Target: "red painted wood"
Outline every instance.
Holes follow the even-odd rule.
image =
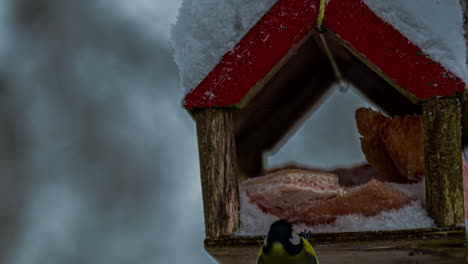
[[[265,77],[287,52],[291,49],[311,30],[315,23],[319,0],[279,0],[235,47],[229,51],[222,57],[221,61],[196,88],[185,96],[184,105],[188,110],[197,107],[224,107],[238,104],[253,86]],[[375,15],[361,0],[331,0],[327,7],[324,23],[325,27],[336,33],[352,47],[358,51],[401,86],[421,99],[453,95],[464,90],[465,85],[462,80],[445,69],[438,63],[433,61],[424,55],[419,48],[412,43],[398,31]]]
[[[363,55],[387,75],[393,79],[401,86],[421,99],[426,99],[441,96],[447,96],[456,94],[456,92],[463,92],[465,85],[462,79],[456,76],[444,68],[438,63],[433,61],[423,54],[421,50],[392,26],[381,19],[375,14],[360,0],[333,0],[328,4],[324,22],[325,27],[341,36],[346,42]]]
[[[188,110],[197,107],[221,107],[238,104],[250,89],[263,79],[287,52],[304,37],[307,32],[314,26],[318,7],[316,6],[317,0],[279,0],[234,48],[229,51],[223,56],[221,61],[196,88],[191,91],[184,99],[184,105]]]

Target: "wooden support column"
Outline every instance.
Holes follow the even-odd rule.
[[[197,129],[201,178],[204,207],[205,225],[207,237],[217,237],[230,235],[237,230],[239,223],[239,207],[240,201],[239,196],[237,163],[232,110],[219,108],[208,108],[194,112]]]
[[[463,187],[461,151],[461,117],[460,104],[458,100],[453,98],[447,98],[445,99],[433,99],[423,103],[423,117],[425,149],[426,189],[426,206],[429,216],[433,218],[436,225],[442,227],[449,226],[453,226],[464,221],[463,198]]]

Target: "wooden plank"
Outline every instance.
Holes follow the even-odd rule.
[[[264,78],[269,78],[268,74],[274,69],[275,65],[281,64],[281,60],[310,32],[314,25],[317,13],[316,0],[279,0],[241,40],[237,45],[228,51],[221,59],[218,65],[203,79],[201,83],[184,98],[184,105],[188,110],[198,107],[232,107],[239,104],[244,105],[243,99],[251,93],[256,93]]]
[[[313,32],[311,31],[297,43],[293,45],[289,51],[278,61],[268,73],[265,77],[258,81],[246,94],[241,100],[240,102],[235,105],[237,108],[242,109],[257,95],[259,91],[265,87],[277,74],[291,59],[291,58],[303,55],[300,51],[300,48],[304,46],[304,43],[308,42]]]
[[[372,70],[360,61],[355,61],[349,64],[343,66],[343,75],[345,79],[351,82],[361,94],[371,102],[375,104],[383,111],[392,117],[419,114],[421,113],[421,106],[418,104],[414,104],[399,91],[393,87],[386,81],[378,75],[372,74]]]
[[[395,89],[391,84],[379,75],[374,73],[373,69],[360,60],[355,56],[351,56],[351,52],[332,36],[326,33],[328,42],[334,54],[342,54],[346,51],[352,59],[341,60],[338,56],[338,64],[342,72],[343,78],[353,84],[354,86],[362,95],[375,104],[386,113],[391,116],[400,116],[417,114],[421,114],[421,106],[417,104],[413,104],[408,98],[404,96],[399,89]]]
[[[426,175],[425,179],[426,185],[426,208],[428,215],[434,219],[435,223],[439,226],[452,226],[464,222],[462,162],[461,127],[461,114],[459,101],[455,98],[446,98],[444,99],[435,99],[429,100],[423,103],[423,112],[425,165]]]
[[[356,50],[344,40],[337,34],[327,30],[327,34],[332,38],[339,43],[349,51],[361,61],[375,73],[385,80],[390,85],[397,90],[413,103],[417,103],[421,100],[416,96],[408,91],[400,85],[393,79],[391,78],[358,51]]]
[[[309,240],[314,247],[321,263],[448,263],[458,263],[465,260],[468,253],[467,249],[464,245],[464,230],[460,227],[445,229],[435,228],[429,229],[365,232],[337,233],[329,233],[313,234]],[[253,263],[264,238],[259,236],[251,237],[225,237],[205,240],[205,249],[221,264]]]
[[[420,48],[413,44],[401,33],[392,26],[381,19],[361,0],[333,0],[328,3],[323,26],[348,48],[358,57],[393,86],[398,89],[413,102],[420,100],[438,97],[453,96],[463,91],[465,87],[463,80],[449,72],[437,62],[432,60],[422,52]]]
[[[406,241],[408,242],[427,239],[458,239],[461,244],[464,236],[464,228],[455,226],[454,227],[434,228],[403,230],[374,231],[362,232],[321,233],[311,234],[309,241],[310,241],[314,244],[327,245],[346,245],[351,244],[355,245],[360,244],[364,244],[380,242],[393,242]],[[260,246],[263,242],[265,236],[239,236],[235,237],[222,237],[205,239],[205,247],[212,248],[212,247],[247,246]]]
[[[465,263],[468,253],[466,248],[461,243],[455,246],[451,245],[441,245],[423,246],[405,245],[380,243],[362,246],[344,246],[340,245],[334,246],[329,246],[313,245],[319,261],[323,264],[330,263],[334,263],[387,264],[403,263],[408,264],[456,264]],[[217,248],[208,249],[209,254],[220,264],[256,263],[255,262],[260,246],[252,246],[248,247],[239,247]],[[441,240],[433,240],[435,244]]]
[[[236,128],[236,135],[237,141],[241,150],[247,150],[254,147],[262,152],[271,150],[290,133],[293,128],[304,118],[326,93],[335,79],[333,75],[328,62],[325,58],[317,60],[307,68],[303,68],[297,78],[292,79],[285,85],[276,89],[270,86],[265,91],[265,97],[261,91],[257,100],[252,103],[245,112],[241,112],[246,120]]]
[[[315,40],[311,36],[284,66],[266,85],[266,89],[262,89],[245,108],[237,112],[235,116],[235,126],[236,144],[239,161],[240,174],[249,177],[260,176],[263,168],[262,163],[262,153],[273,148],[289,134],[322,98],[335,79],[328,60],[321,55]]]
[[[209,108],[194,112],[194,116],[196,121],[198,140],[201,178],[204,208],[206,237],[217,237],[230,235],[236,231],[239,225],[239,195],[236,152],[233,128],[232,110],[224,109]]]

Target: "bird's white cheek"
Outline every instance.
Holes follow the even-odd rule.
[[[293,231],[291,234],[291,238],[288,240],[292,243],[291,244],[295,245],[299,245],[301,240],[299,236],[296,232]]]

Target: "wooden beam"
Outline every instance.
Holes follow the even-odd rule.
[[[334,57],[341,72],[343,79],[352,83],[354,86],[362,95],[375,104],[384,112],[391,116],[400,116],[417,114],[421,114],[421,106],[413,103],[384,79],[373,71],[371,68],[358,58],[347,48],[339,41],[329,31],[322,35],[325,37],[330,50]],[[322,46],[320,40],[316,42],[320,42],[319,46],[322,50],[323,56],[327,56],[326,49]]]
[[[240,201],[239,196],[237,162],[233,125],[232,110],[219,108],[207,108],[194,112],[194,117],[196,121],[198,141],[201,178],[204,208],[206,236],[211,237],[229,236],[235,232],[239,226],[239,207]]]
[[[237,112],[234,119],[237,151],[239,162],[239,171],[242,178],[259,176],[263,173],[263,153],[272,149],[281,141],[285,139],[290,132],[320,100],[335,79],[332,72],[329,61],[323,56],[313,36],[311,36],[301,45],[297,51],[275,75],[269,81],[261,91],[241,110]]]
[[[447,69],[432,60],[422,52],[420,48],[407,39],[404,35],[377,15],[361,0],[350,0],[342,1],[337,0],[328,2],[324,25],[328,33],[352,52],[365,63],[402,93],[411,101],[415,103],[425,99],[453,96],[464,91],[465,85],[462,79],[454,75],[449,78],[443,74]]]
[[[383,264],[398,263],[465,263],[468,250],[464,245],[464,231],[462,227],[454,227],[450,228],[442,228],[407,230],[356,232],[324,233],[312,234],[309,239],[317,254],[320,263],[348,263],[351,257],[353,263],[360,263],[364,264],[375,263]],[[243,237],[227,237],[212,239],[206,239],[204,243],[207,251],[219,264],[253,263],[264,240],[264,236]]]
[[[423,117],[425,149],[426,189],[426,208],[429,216],[433,218],[435,222],[438,226],[453,226],[464,221],[462,164],[461,125],[461,114],[459,101],[455,98],[447,98],[443,99],[431,99],[423,103]]]
[[[217,106],[222,107],[237,106],[242,107],[273,74],[268,74],[277,70],[276,66],[280,66],[294,51],[293,51],[313,28],[318,11],[315,7],[316,0],[278,0],[276,4],[272,6],[235,46],[222,56],[221,60],[205,78],[184,98],[184,106],[189,110],[198,107],[212,107]],[[249,97],[244,101],[245,96]]]
[[[397,83],[397,82],[387,75],[379,68],[375,65],[365,56],[358,51],[353,48],[349,43],[344,40],[337,34],[331,31],[327,31],[327,34],[332,38],[339,43],[349,51],[357,58],[367,65],[371,69],[377,74],[381,77],[389,84],[395,88],[409,100],[413,103],[418,103],[420,99]]]
[[[286,134],[305,116],[322,97],[329,88],[335,79],[329,67],[328,61],[324,58],[318,60],[313,64],[300,70],[300,75],[277,89],[268,86],[265,92],[270,94],[263,96],[263,90],[259,94],[257,103],[253,103],[247,107],[242,113],[244,120],[239,120],[239,126],[236,126],[236,134],[240,149],[248,149],[254,147],[266,151],[275,147],[277,143],[283,139]]]
[[[362,62],[355,58],[353,61],[346,63],[339,63],[343,70],[343,77],[354,85],[359,92],[369,100],[381,108],[384,112],[393,117],[398,116],[412,115],[421,113],[421,106],[417,104],[414,104],[401,93],[380,76],[374,73],[375,72]]]

